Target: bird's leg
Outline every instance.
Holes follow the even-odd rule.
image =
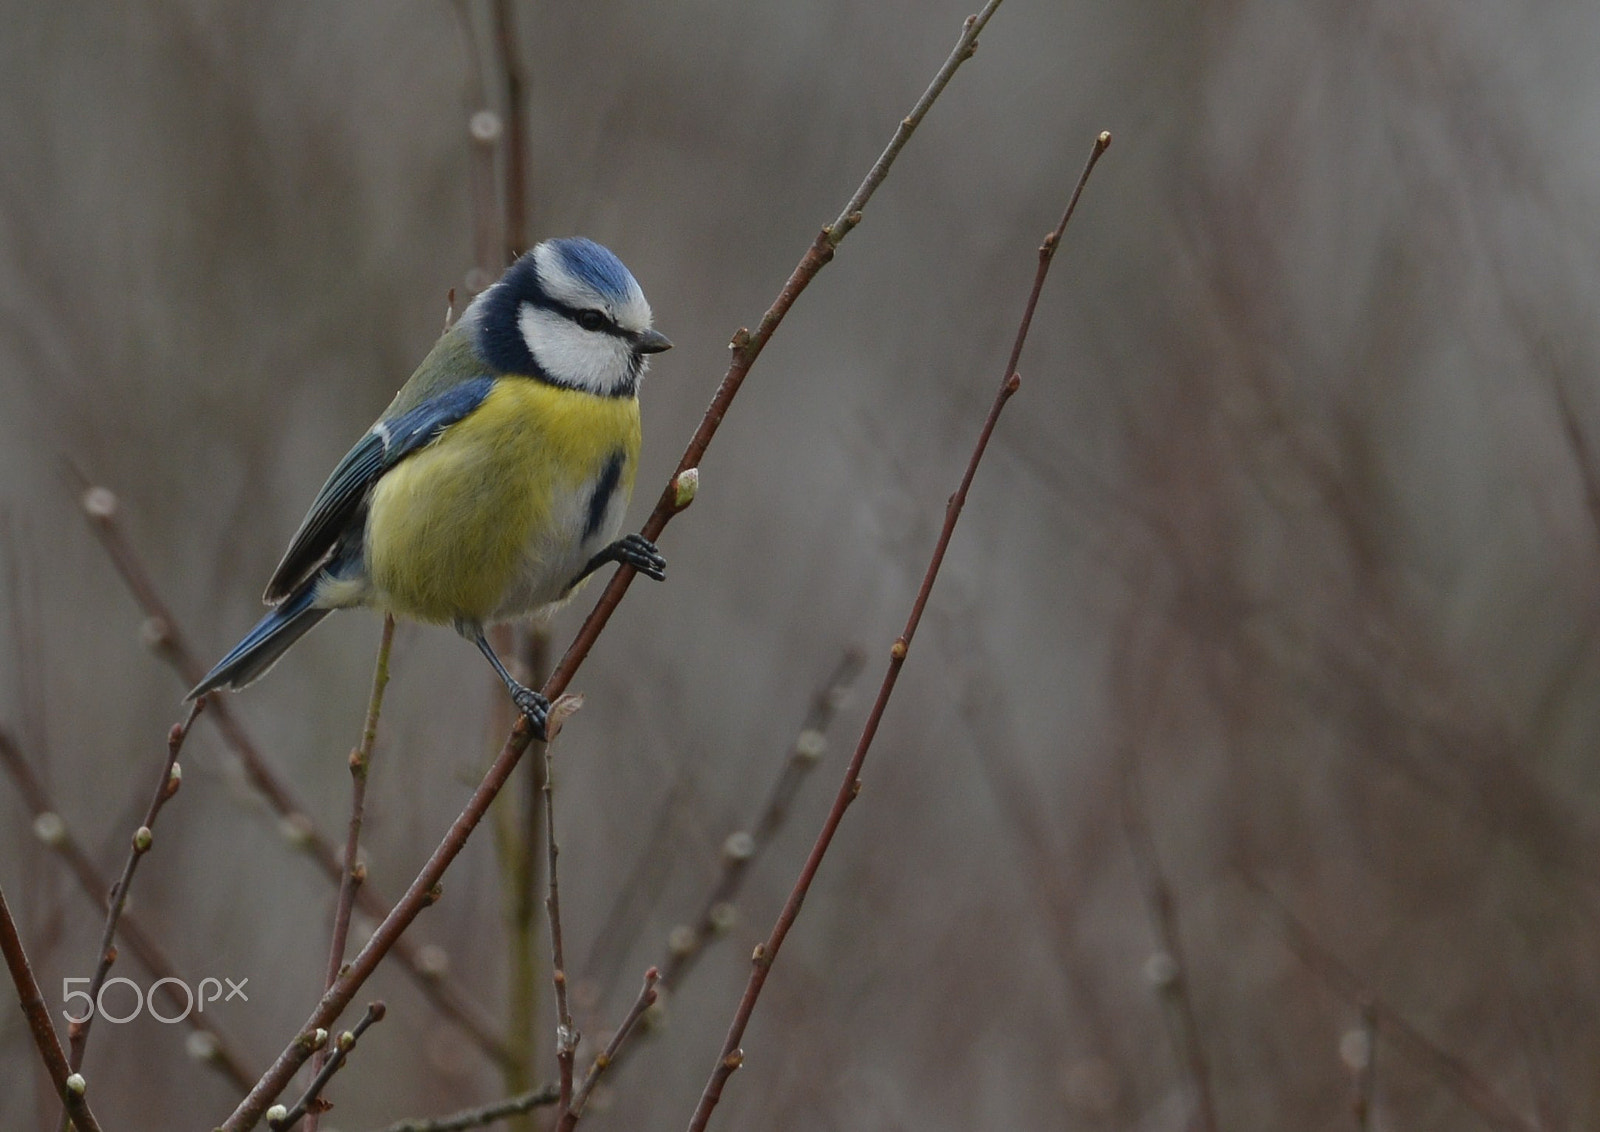
[[[536,738],[546,742],[546,729],[550,703],[541,693],[522,684],[512,677],[493,650],[481,628],[473,637],[474,642],[491,664],[504,683],[514,703],[528,721]]]
[[[595,555],[569,585],[569,590],[608,562],[624,563],[655,580],[664,580],[666,562],[652,542],[638,534],[629,534],[605,547]]]

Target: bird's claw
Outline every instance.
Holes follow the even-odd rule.
[[[546,731],[550,707],[549,701],[539,692],[518,683],[511,691],[511,698],[518,709],[527,720],[535,738],[542,742],[547,741]]]
[[[667,562],[651,541],[636,533],[631,533],[613,544],[611,550],[617,561],[633,566],[636,570],[658,581],[664,580]]]

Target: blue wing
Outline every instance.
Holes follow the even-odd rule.
[[[269,582],[264,597],[269,604],[283,600],[316,571],[355,523],[362,520],[371,490],[380,477],[408,455],[431,443],[449,426],[463,419],[485,401],[493,385],[493,378],[480,377],[456,385],[395,418],[375,425],[342,459],[320,491]]]

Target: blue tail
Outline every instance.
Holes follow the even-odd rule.
[[[266,615],[206,676],[185,698],[191,700],[218,688],[241,689],[262,675],[301,637],[320,622],[331,610],[312,606],[316,586],[314,580]]]

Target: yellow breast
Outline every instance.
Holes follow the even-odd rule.
[[[440,623],[487,622],[514,588],[534,592],[559,589],[571,577],[558,577],[581,552],[590,497],[607,464],[619,453],[624,461],[618,489],[630,497],[641,439],[637,398],[610,398],[558,388],[532,379],[513,377],[500,379],[481,406],[424,449],[408,457],[379,480],[369,508],[365,548],[367,569],[380,606],[415,619]]]

